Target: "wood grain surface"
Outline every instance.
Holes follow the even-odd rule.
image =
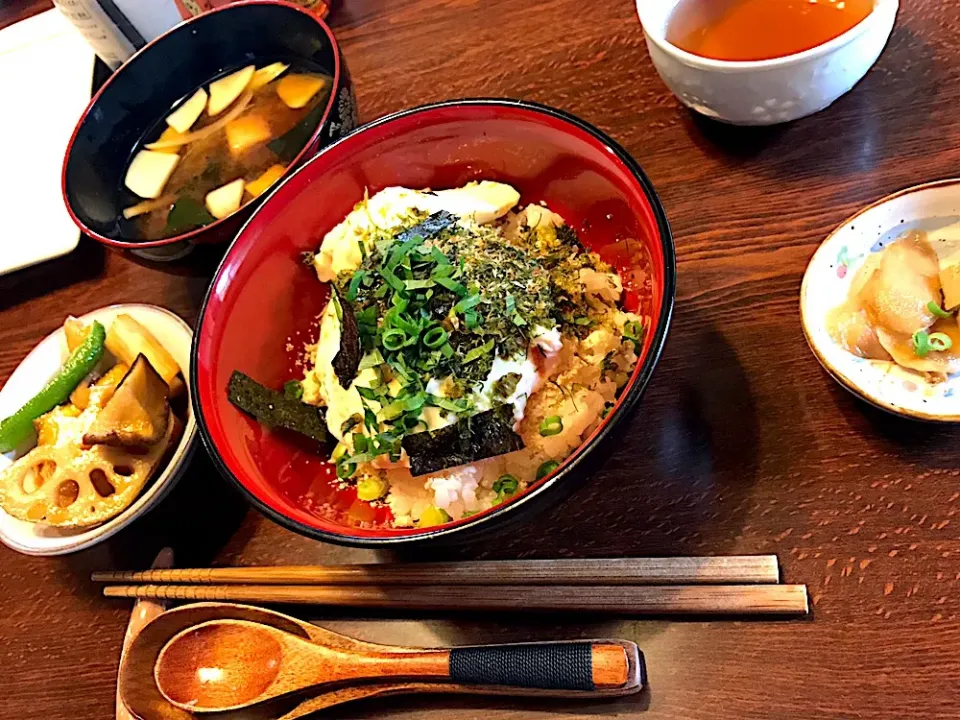
[[[820,115],[781,128],[741,130],[710,124],[680,107],[651,68],[632,0],[346,0],[332,20],[353,74],[363,120],[428,101],[464,96],[511,96],[545,102],[575,113],[610,133],[638,159],[661,194],[676,237],[679,262],[677,313],[665,354],[639,411],[602,470],[572,499],[497,542],[453,550],[390,555],[336,548],[296,536],[246,508],[201,458],[161,508],[105,545],[63,559],[32,559],[0,548],[1,719],[92,720],[109,716],[129,603],[105,600],[88,578],[92,569],[147,567],[160,545],[171,543],[182,566],[429,560],[778,553],[786,582],[809,584],[814,608],[810,621],[665,622],[506,617],[498,620],[321,617],[330,628],[376,642],[417,646],[614,636],[637,641],[646,653],[650,689],[633,698],[592,705],[467,698],[382,698],[337,709],[338,718],[408,720],[626,717],[656,720],[859,718],[901,720],[960,717],[960,498],[959,431],[889,418],[848,395],[822,371],[804,342],[798,316],[798,293],[805,264],[827,233],[858,208],[904,186],[960,174],[960,4],[935,0],[905,1],[889,46],[867,78],[849,95]],[[0,380],[69,312],[80,313],[113,302],[141,300],[165,305],[193,322],[216,257],[211,251],[177,267],[148,267],[84,241],[70,257],[0,279]],[[3,0],[0,18],[12,22],[33,6]]]

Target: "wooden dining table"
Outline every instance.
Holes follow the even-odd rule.
[[[813,613],[801,620],[636,619],[548,616],[383,615],[303,609],[301,615],[338,631],[387,644],[436,645],[602,637],[633,639],[644,649],[649,687],[638,696],[596,703],[418,696],[365,701],[336,709],[338,718],[670,718],[862,718],[898,720],[960,717],[960,438],[957,427],[923,424],[887,415],[850,395],[823,371],[803,339],[798,308],[801,278],[809,258],[831,229],[865,205],[907,186],[960,174],[960,4],[930,0],[903,2],[894,32],[878,63],[853,91],[821,114],[777,128],[733,128],[706,120],[681,106],[653,71],[632,0],[543,0],[343,0],[331,21],[351,68],[362,121],[430,101],[473,96],[522,98],[560,107],[607,131],[638,160],[656,187],[673,227],[678,259],[676,310],[667,346],[644,400],[600,469],[570,499],[507,533],[467,546],[391,552],[355,550],[317,542],[282,528],[246,505],[199,450],[187,475],[158,509],[98,547],[65,557],[35,559],[0,546],[0,720],[101,720],[112,716],[120,648],[131,605],[105,599],[89,578],[94,569],[146,567],[160,548],[171,545],[181,566],[776,553],[786,581],[809,585]],[[178,264],[149,264],[83,239],[72,255],[0,278],[0,380],[5,380],[34,345],[71,315],[114,303],[141,301],[165,306],[193,323],[222,248],[204,248]],[[46,0],[1,0],[0,27],[50,7]],[[2,112],[30,112],[30,107],[3,107]],[[30,212],[2,204],[0,213]]]

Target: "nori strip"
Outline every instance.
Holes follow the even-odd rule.
[[[319,408],[305,403],[262,385],[243,373],[235,370],[229,382],[228,395],[230,402],[266,426],[273,428],[281,428],[298,433],[318,442],[325,442],[327,435],[326,428],[322,412]]]
[[[458,217],[445,210],[440,210],[419,223],[397,235],[393,242],[395,244],[400,244],[416,236],[426,239],[438,234],[453,225],[458,221]]]
[[[334,302],[338,302],[340,310],[339,314],[341,324],[340,347],[332,362],[333,369],[342,387],[348,389],[352,381],[356,378],[362,353],[358,324],[351,303],[340,297],[339,293],[334,286]]]
[[[496,456],[516,451],[525,448],[522,438],[513,431],[514,409],[511,404],[502,404],[492,409],[461,420],[454,424],[437,430],[412,434],[404,437],[401,444],[409,456],[411,473],[418,476]]]

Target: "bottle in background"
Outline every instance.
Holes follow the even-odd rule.
[[[54,4],[74,25],[82,34],[98,56],[112,69],[116,69],[134,53],[148,42],[179,23],[182,18],[174,0],[54,0]]]
[[[53,0],[54,4],[78,29],[97,54],[114,71],[144,45],[176,25],[183,19],[230,4],[237,0]],[[291,0],[296,4],[301,5],[324,18],[329,11],[331,0]]]

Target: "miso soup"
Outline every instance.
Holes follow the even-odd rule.
[[[258,67],[251,65],[225,73],[177,102],[169,113],[144,135],[134,150],[120,189],[122,213],[119,222],[123,235],[132,240],[150,241],[175,236],[204,226],[231,215],[274,185],[307,143],[322,118],[332,87],[332,76],[312,69],[296,69],[279,62]]]

